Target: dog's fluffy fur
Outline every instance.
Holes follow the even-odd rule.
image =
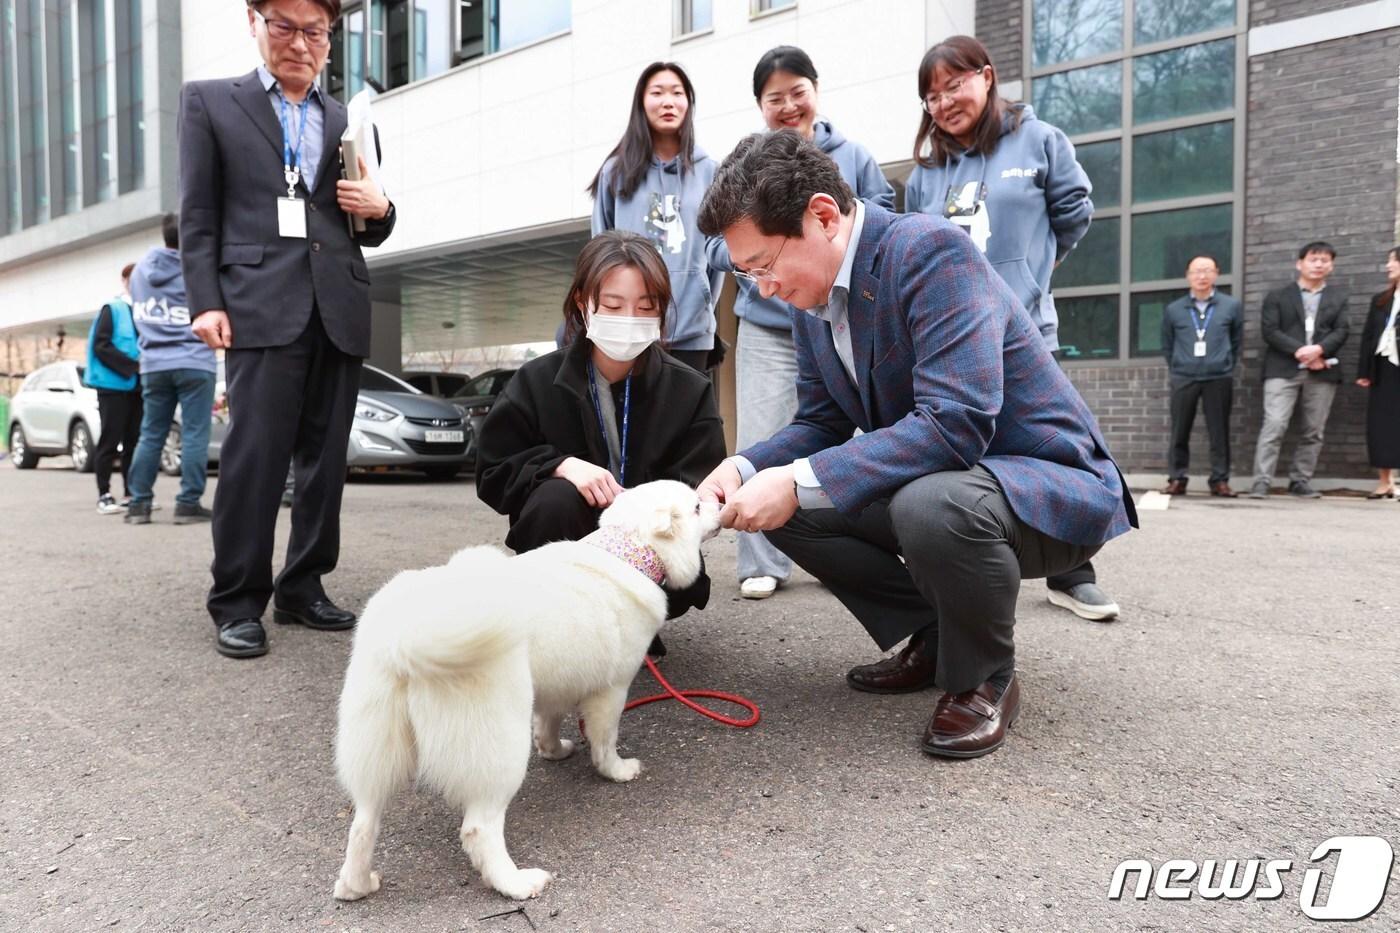
[[[630,781],[641,771],[640,762],[617,754],[618,725],[629,685],[667,614],[664,591],[622,560],[587,542],[558,542],[514,558],[487,546],[460,551],[444,566],[400,573],[370,599],[359,621],[339,708],[336,760],[340,781],[355,803],[346,856],[333,891],[336,898],[353,900],[378,890],[381,878],[370,866],[381,817],[394,792],[415,775],[465,812],[460,831],[462,846],[488,885],[515,900],[538,896],[553,877],[541,869],[519,869],[508,854],[503,835],[505,812],[524,779],[530,748],[532,700],[534,744],[543,758],[565,759],[575,746],[558,734],[563,718],[577,710],[585,716],[592,761],[599,773],[615,781]],[[619,526],[658,553],[671,587],[690,586],[701,571],[700,544],[718,530],[718,510],[682,483],[661,480],[623,492],[601,517],[602,526]]]

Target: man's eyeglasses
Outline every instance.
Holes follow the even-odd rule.
[[[301,33],[309,47],[318,48],[323,48],[329,45],[331,30],[320,27],[299,27],[289,22],[281,20],[270,20],[258,11],[254,11],[254,15],[263,22],[269,36],[280,42],[289,42],[293,40],[297,33]]]
[[[964,75],[951,83],[941,92],[934,92],[927,95],[922,102],[922,109],[931,114],[938,108],[941,103],[951,103],[962,91],[969,80],[980,75],[982,71],[976,71]]]
[[[733,274],[740,279],[756,283],[762,280],[769,280],[774,278],[773,270],[786,244],[790,238],[785,236],[782,244],[768,267],[742,270],[737,267],[733,268]]]

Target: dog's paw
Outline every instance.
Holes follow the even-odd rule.
[[[499,893],[516,900],[525,900],[539,896],[554,878],[550,873],[541,869],[520,869],[507,879],[493,885]]]
[[[335,898],[339,900],[350,901],[361,899],[371,893],[377,892],[380,888],[381,879],[379,872],[369,872],[367,883],[357,886],[352,886],[343,876],[337,879],[333,893]]]
[[[630,782],[640,774],[642,767],[640,760],[636,758],[620,758],[608,765],[599,767],[599,771],[606,777],[617,782]]]
[[[563,760],[572,755],[576,749],[576,743],[566,739],[559,739],[556,746],[552,749],[541,746],[537,742],[537,750],[541,757],[551,760]]]

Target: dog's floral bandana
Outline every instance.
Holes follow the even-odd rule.
[[[651,547],[639,541],[627,530],[616,526],[604,526],[585,537],[583,541],[600,548],[625,562],[646,576],[657,585],[661,585],[666,575],[665,568],[655,550]]]

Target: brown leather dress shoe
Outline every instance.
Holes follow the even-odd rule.
[[[1164,495],[1183,495],[1186,493],[1187,481],[1184,479],[1171,479],[1163,490]]]
[[[875,663],[856,666],[848,671],[847,682],[853,688],[865,692],[881,694],[894,694],[919,691],[933,687],[936,668],[933,646],[928,644],[920,631],[913,635],[906,646],[895,655]]]
[[[941,697],[924,732],[921,748],[925,753],[942,757],[963,758],[979,757],[995,750],[1003,744],[1007,731],[1019,713],[1019,681],[1014,675],[998,699],[995,686],[988,682],[971,691]]]
[[[1216,497],[1235,498],[1239,495],[1229,486],[1228,482],[1222,481],[1210,484],[1210,495]]]

